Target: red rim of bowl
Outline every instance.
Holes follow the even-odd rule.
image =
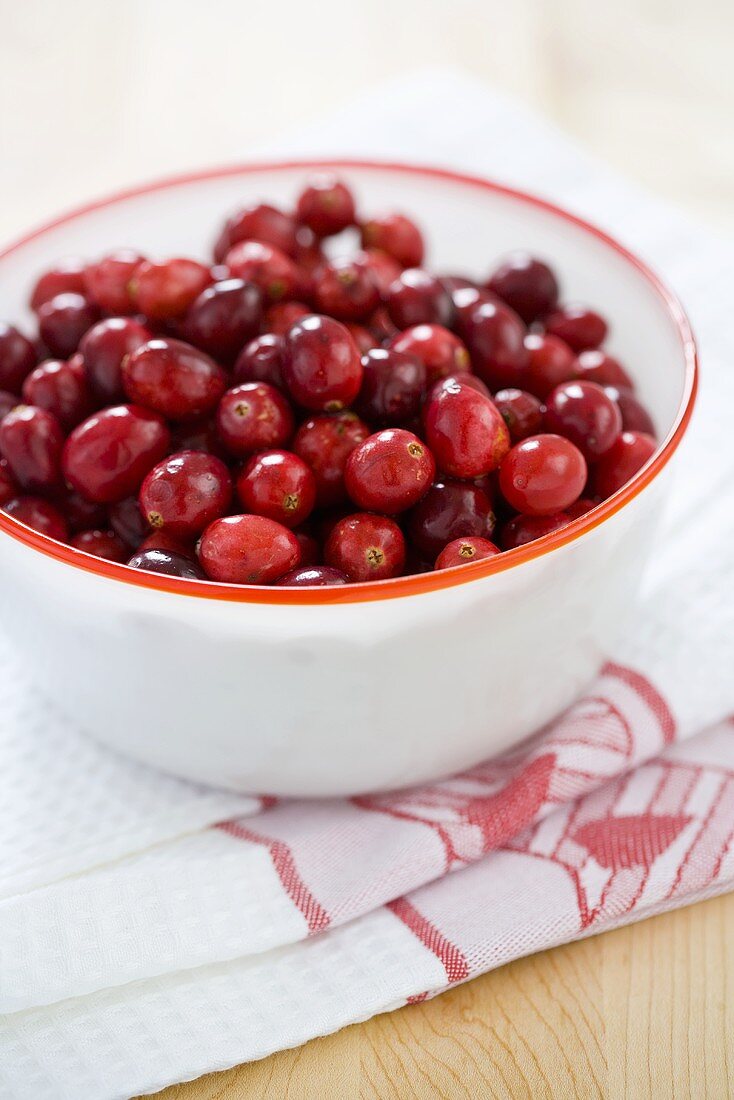
[[[305,588],[218,584],[207,581],[191,581],[150,573],[98,558],[47,537],[0,511],[0,529],[11,537],[57,560],[102,577],[145,588],[182,595],[249,603],[284,604],[337,604],[395,598],[445,589],[478,580],[540,557],[573,541],[607,520],[643,490],[666,465],[680,443],[692,415],[698,383],[698,358],[691,326],[679,300],[643,261],[599,228],[542,198],[483,178],[437,167],[373,160],[329,159],[254,162],[177,175],[125,190],[82,206],[49,222],[0,251],[0,262],[41,235],[94,211],[148,193],[224,177],[270,171],[368,170],[397,172],[468,185],[527,204],[582,229],[617,253],[647,280],[665,306],[676,327],[685,360],[684,392],[678,412],[668,435],[645,466],[615,494],[566,527],[523,546],[473,564],[392,579],[345,586]]]

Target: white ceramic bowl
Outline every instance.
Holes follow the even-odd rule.
[[[0,512],[0,614],[44,691],[87,732],[115,748],[180,775],[245,791],[304,796],[343,795],[423,781],[465,768],[520,740],[567,706],[596,672],[623,624],[646,559],[671,459],[685,429],[693,403],[696,373],[694,341],[680,305],[641,262],[599,231],[545,202],[481,180],[433,169],[374,163],[333,164],[354,187],[363,210],[406,210],[426,226],[433,269],[485,275],[500,254],[521,246],[550,259],[562,278],[564,298],[597,305],[612,322],[610,349],[629,365],[663,441],[656,455],[630,483],[591,513],[551,537],[473,566],[361,586],[307,590],[220,586],[178,581],[104,562],[45,538]],[[153,255],[206,256],[225,212],[260,198],[291,205],[305,177],[320,164],[245,165],[171,180],[119,195],[63,217],[0,254],[0,314],[23,321],[28,293],[37,273],[65,254],[95,257],[115,246],[131,246]]]

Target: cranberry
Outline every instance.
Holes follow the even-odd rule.
[[[124,396],[120,365],[125,357],[152,339],[152,333],[144,325],[130,318],[111,318],[95,324],[84,336],[79,346],[90,387],[105,402],[117,401]]]
[[[281,393],[266,382],[250,382],[232,388],[223,395],[217,411],[217,430],[222,441],[229,452],[237,456],[244,456],[263,449],[283,447],[291,437],[294,427],[294,420],[290,405]]]
[[[408,522],[409,537],[419,553],[433,561],[448,543],[456,539],[474,536],[490,538],[493,532],[495,520],[490,499],[484,491],[470,482],[444,481],[433,485],[411,513]]]
[[[390,518],[364,513],[359,513],[345,517],[336,523],[327,540],[324,551],[326,563],[345,574],[350,581],[357,582],[385,579],[398,576],[402,573],[406,555],[405,539],[398,525]]]
[[[135,493],[147,473],[167,452],[170,440],[170,433],[161,417],[147,409],[131,405],[121,405],[107,408],[94,414],[72,431],[65,444],[62,459],[64,477],[71,487],[90,500],[105,503],[119,501]]]
[[[63,485],[54,490],[51,499],[65,517],[70,531],[74,533],[93,528],[105,528],[108,524],[107,511],[104,505],[89,501]]]
[[[541,429],[543,421],[543,407],[540,401],[532,394],[516,388],[508,388],[497,392],[494,396],[494,402],[501,414],[509,430],[511,442],[515,443],[531,435],[537,434]]]
[[[487,287],[510,307],[528,324],[554,309],[557,303],[559,290],[556,278],[549,266],[526,252],[518,251],[507,257],[494,272],[487,282]]]
[[[634,393],[624,387],[610,386],[604,386],[605,392],[618,405],[622,418],[622,426],[624,430],[642,432],[655,437],[655,428],[651,417]],[[2,413],[0,409],[0,418]]]
[[[366,325],[373,336],[373,345],[384,345],[399,333],[391,320],[385,308],[381,306],[367,319]]]
[[[452,299],[440,280],[419,268],[410,268],[403,271],[388,288],[385,298],[386,307],[391,318],[398,330],[421,324],[439,324],[445,327],[451,327],[454,317],[454,308]]]
[[[443,377],[457,373],[470,370],[469,354],[464,344],[457,336],[441,325],[433,324],[420,324],[395,335],[388,346],[394,350],[415,356],[424,364],[429,384]]]
[[[373,218],[361,225],[361,234],[363,247],[380,249],[388,254],[404,268],[420,267],[424,256],[424,242],[419,229],[410,219],[400,214],[391,214],[381,217]]]
[[[466,289],[478,289],[478,284],[472,280],[460,275],[447,274],[439,277],[448,293],[453,297],[455,291]]]
[[[71,257],[58,263],[55,267],[43,273],[37,281],[33,289],[30,299],[30,305],[32,310],[37,313],[41,305],[59,295],[68,293],[84,295],[86,293],[85,266],[84,261],[77,257]]]
[[[402,269],[400,264],[384,251],[374,248],[369,248],[358,251],[354,258],[369,270],[381,296],[386,294],[390,286],[400,274]]]
[[[18,491],[17,485],[13,477],[6,459],[0,457],[0,509],[8,501],[17,495]]]
[[[596,506],[596,501],[591,499],[582,497],[565,509],[565,513],[570,520],[574,520],[585,515]]]
[[[71,545],[77,549],[100,558],[120,563],[124,563],[128,559],[129,551],[122,540],[112,530],[89,529],[76,534],[71,540]]]
[[[57,485],[60,479],[60,462],[64,436],[60,423],[53,414],[39,407],[24,405],[19,405],[7,414],[0,425],[0,451],[6,458],[14,479],[26,490],[47,490]]]
[[[130,283],[135,272],[144,259],[142,255],[132,249],[122,249],[107,255],[96,263],[88,266],[84,273],[84,293],[105,312],[115,315],[125,315],[135,312],[135,306],[130,291]]]
[[[497,468],[511,446],[507,427],[499,411],[492,401],[457,380],[442,384],[428,405],[425,412],[426,438],[440,469],[450,476],[460,478],[473,478],[482,476]]]
[[[215,417],[207,420],[186,424],[186,423],[175,426],[172,432],[171,444],[169,454],[175,454],[184,451],[195,451],[213,455],[223,460],[227,460],[227,452],[219,436]]]
[[[286,574],[274,583],[279,586],[304,587],[342,585],[348,583],[348,579],[344,573],[337,569],[327,566],[307,566],[301,565]]]
[[[571,515],[565,512],[558,512],[550,515],[520,515],[516,516],[504,525],[501,535],[501,542],[504,550],[510,550],[536,540],[568,525],[571,521]]]
[[[299,546],[294,534],[283,525],[263,516],[246,514],[231,516],[215,520],[204,532],[199,547],[200,561],[208,577],[216,581],[239,584],[269,585],[299,564]]]
[[[282,299],[298,297],[301,279],[299,271],[292,259],[279,249],[268,244],[253,240],[245,240],[234,245],[226,255],[226,264],[234,277],[253,283],[259,288],[266,302],[274,302]]]
[[[137,547],[137,553],[141,554],[150,550],[161,550],[172,553],[179,554],[193,562],[197,562],[196,551],[193,545],[173,536],[164,529],[159,529],[151,532],[143,539]]]
[[[522,383],[528,357],[524,342],[526,329],[518,315],[502,302],[489,302],[478,303],[459,327],[468,347],[474,371],[494,390]]]
[[[645,433],[637,431],[623,431],[613,445],[597,463],[593,473],[593,488],[600,498],[606,499],[628,482],[652,456],[656,449],[656,443],[653,437]]]
[[[302,302],[294,301],[280,301],[272,304],[266,311],[263,319],[262,328],[264,333],[282,336],[296,323],[304,317],[310,314],[312,310]]]
[[[576,362],[572,351],[562,340],[552,335],[538,334],[528,334],[524,342],[527,353],[527,369],[522,378],[522,385],[531,393],[542,400],[558,385],[576,377]]]
[[[466,284],[454,287],[449,287],[449,291],[455,311],[455,320],[454,327],[461,332],[468,322],[475,308],[480,305],[487,304],[502,305],[501,300],[488,290],[467,282]]]
[[[375,348],[376,344],[375,339],[369,329],[363,325],[353,322],[349,322],[345,325],[362,355]]]
[[[243,468],[237,479],[237,492],[244,509],[248,512],[269,517],[290,528],[299,525],[309,516],[314,507],[316,496],[316,482],[311,469],[300,457],[291,452],[279,450],[262,451],[250,459]]]
[[[439,570],[461,565],[495,556],[500,553],[499,548],[489,540],[479,537],[467,537],[456,539],[447,544],[436,559],[435,569]]]
[[[592,382],[574,381],[561,384],[553,390],[546,400],[545,427],[548,432],[563,435],[576,445],[589,463],[594,461],[610,448],[622,429],[622,418],[619,408],[600,386]]]
[[[238,279],[227,279],[215,283],[205,288],[190,306],[181,328],[182,335],[192,344],[217,359],[231,361],[246,343],[257,334],[262,316],[261,294],[256,286]]]
[[[16,394],[20,393],[22,385],[26,377],[35,366],[37,361],[36,353],[32,343],[13,326],[0,321],[0,389]]]
[[[91,413],[93,405],[88,389],[86,373],[82,358],[77,354],[67,361],[55,360],[48,360],[36,367],[27,377],[23,385],[23,400],[29,405],[34,405],[45,409],[55,415],[64,429],[69,430]]]
[[[431,401],[445,388],[454,386],[459,383],[471,389],[488,399],[492,400],[492,395],[489,389],[483,381],[475,375],[469,372],[464,372],[441,378],[434,382],[429,391],[422,410],[423,420]]]
[[[597,348],[606,338],[608,327],[605,321],[599,314],[585,306],[573,304],[560,307],[544,318],[544,325],[546,332],[561,339],[576,352]]]
[[[206,576],[199,566],[187,557],[174,551],[150,548],[145,550],[141,550],[128,560],[127,565],[133,568],[168,576],[191,580],[205,580]]]
[[[76,351],[83,336],[99,318],[99,309],[83,295],[72,293],[65,293],[48,300],[39,307],[38,315],[40,336],[54,357],[67,358]]]
[[[109,523],[114,531],[129,547],[138,548],[148,533],[149,527],[142,513],[136,496],[131,496],[113,503],[108,508]]]
[[[293,449],[311,468],[316,479],[317,501],[320,506],[331,506],[342,502],[347,498],[344,477],[347,461],[353,449],[370,435],[370,428],[352,412],[345,411],[334,415],[317,416],[304,421],[298,430],[293,442]]]
[[[283,337],[272,333],[266,333],[250,341],[242,350],[236,361],[232,377],[237,383],[263,381],[280,389],[286,388],[283,377]]]
[[[259,204],[239,210],[228,219],[215,247],[214,256],[217,263],[222,263],[233,246],[243,241],[255,241],[275,247],[291,257],[297,254],[297,231],[294,219],[289,215],[268,204]]]
[[[299,544],[300,554],[300,565],[304,567],[319,564],[321,557],[321,549],[319,543],[315,537],[304,530],[293,531]]]
[[[598,349],[590,349],[581,352],[576,359],[575,369],[575,375],[578,379],[594,382],[600,385],[609,385],[630,389],[634,389],[634,383],[617,359]]]
[[[318,312],[328,314],[342,321],[360,321],[368,317],[379,305],[379,294],[377,286],[368,268],[358,260],[336,259],[325,264],[314,273],[313,282],[313,299]]]
[[[543,434],[530,437],[514,445],[502,462],[499,471],[499,487],[506,501],[519,512],[534,515],[550,515],[563,510],[580,496],[586,482],[587,474],[586,462],[580,450],[566,438],[553,434]]]
[[[10,393],[6,391],[0,390],[0,421],[14,408],[20,403],[17,395]]]
[[[191,420],[214,411],[226,387],[225,374],[216,362],[203,352],[179,340],[159,338],[151,340],[134,351],[123,360],[121,367],[123,385],[129,400],[175,420]]]
[[[411,420],[418,415],[426,384],[426,371],[423,362],[415,356],[392,349],[371,348],[362,358],[363,378],[356,408],[365,418],[380,424],[397,425]]]
[[[172,321],[182,316],[211,281],[210,269],[205,265],[187,258],[175,258],[162,261],[142,261],[137,267],[129,284],[130,294],[135,307],[147,318],[154,321]]]
[[[296,208],[296,216],[298,221],[310,228],[319,238],[337,234],[355,223],[355,202],[350,189],[333,175],[323,174],[313,178],[299,196]]]
[[[318,411],[336,411],[351,404],[359,392],[363,371],[359,352],[347,329],[339,322],[329,317],[312,315],[297,323],[284,338],[284,376],[291,395],[301,406]]]
[[[396,514],[414,505],[424,494],[432,483],[436,468],[433,456],[424,443],[412,433],[395,427],[370,436],[353,450],[348,459],[345,471],[345,486],[350,497],[361,509],[390,514]]]
[[[58,509],[48,501],[42,498],[33,496],[21,496],[7,502],[3,507],[3,511],[17,520],[40,533],[60,542],[66,542],[68,538],[68,529],[64,517]]]
[[[232,498],[232,484],[228,469],[222,461],[214,456],[194,451],[187,451],[166,458],[151,469],[143,481],[139,496],[140,509],[150,526],[156,529],[163,528],[175,537],[185,540],[195,538],[213,521],[226,513]]]

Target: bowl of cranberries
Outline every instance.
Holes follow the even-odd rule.
[[[394,163],[325,163],[249,165],[169,180],[113,197],[60,218],[0,253],[0,447],[0,616],[42,690],[82,729],[133,756],[188,778],[247,791],[303,796],[346,795],[426,781],[475,764],[531,733],[566,707],[601,666],[634,601],[668,480],[669,463],[690,419],[696,380],[695,347],[682,307],[642,262],[594,227],[540,200],[481,179]]]

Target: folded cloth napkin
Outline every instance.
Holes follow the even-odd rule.
[[[0,1097],[123,1098],[264,1055],[427,995],[524,954],[734,888],[734,567],[729,491],[734,467],[724,419],[734,393],[727,248],[596,167],[548,127],[461,77],[433,72],[388,87],[272,152],[379,155],[448,163],[544,192],[602,223],[659,267],[683,296],[699,333],[705,372],[699,408],[678,460],[678,480],[632,632],[589,690],[565,715],[508,754],[446,781],[389,795],[309,803],[248,798],[194,786],[126,761],[84,739],[36,696],[6,641],[0,647]]]

